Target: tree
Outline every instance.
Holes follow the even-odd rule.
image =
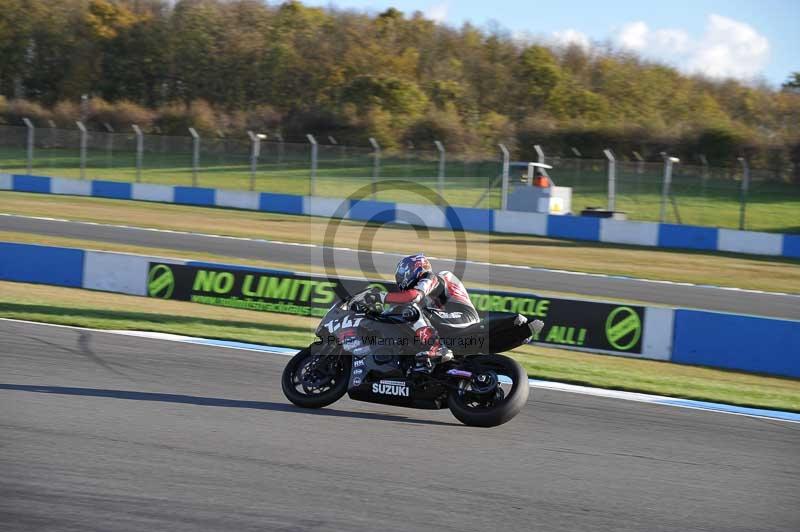
[[[791,74],[786,82],[781,86],[784,90],[797,93],[800,93],[800,71]]]
[[[419,12],[404,14],[392,7],[376,15],[343,10],[308,7],[297,1],[221,0],[0,0],[0,94],[9,100],[3,112],[6,121],[18,121],[18,113],[71,117],[83,93],[109,101],[98,116],[151,118],[139,105],[162,110],[161,123],[181,130],[188,123],[240,132],[244,123],[257,123],[301,134],[329,130],[339,138],[362,142],[369,136],[379,137],[385,146],[400,145],[408,135],[436,136],[473,153],[491,149],[495,141],[547,137],[553,146],[600,146],[605,143],[671,146],[671,151],[696,149],[698,138],[724,160],[743,147],[764,154],[762,161],[788,161],[797,144],[795,128],[800,116],[800,72],[791,75],[781,90],[729,80],[719,81],[681,74],[676,69],[609,48],[553,47],[534,42],[522,42],[495,24],[485,30],[466,23],[458,29],[436,23]],[[14,100],[23,95],[34,103]]]
[[[535,45],[526,48],[520,55],[518,80],[521,94],[526,106],[535,110],[542,108],[550,97],[553,90],[558,86],[563,76],[561,69],[553,53],[543,46]]]

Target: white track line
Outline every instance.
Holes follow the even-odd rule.
[[[535,379],[529,379],[530,387],[593,396],[698,410],[794,423],[800,423],[800,414],[788,412],[743,407],[700,401],[689,400],[657,395],[597,388]],[[6,318],[0,318],[0,321],[37,325],[143,338],[160,341],[167,341],[222,348],[257,352],[285,356],[293,356],[298,349],[230,341],[214,340],[175,334],[143,331],[95,329]]]
[[[10,213],[0,213],[0,216],[12,217],[46,221],[63,222],[94,226],[145,231],[191,236],[195,236],[267,244],[313,248],[358,253],[369,253],[379,255],[392,256],[400,258],[407,255],[393,252],[373,251],[361,250],[345,247],[262,239],[221,235],[155,228],[112,224],[47,217],[17,215]],[[499,264],[483,261],[464,260],[463,263],[498,268],[523,270],[533,272],[553,273],[616,280],[720,290],[742,293],[791,297],[796,298],[800,301],[800,294],[766,291],[724,286],[632,277],[628,276],[575,271],[509,264]],[[430,259],[444,261],[457,262],[452,258],[429,256]]]

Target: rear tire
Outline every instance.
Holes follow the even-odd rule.
[[[477,366],[481,366],[502,368],[502,374],[506,375],[512,379],[513,383],[511,391],[503,397],[499,404],[483,407],[472,407],[468,405],[466,397],[456,391],[451,391],[448,397],[448,406],[455,417],[464,424],[469,426],[490,427],[498,426],[507,422],[514,418],[526,404],[530,391],[527,374],[522,366],[516,361],[504,355],[493,354],[470,357]]]
[[[305,408],[320,408],[330,405],[339,399],[346,393],[349,381],[351,368],[351,361],[348,355],[333,354],[325,356],[325,361],[331,364],[324,369],[336,372],[330,379],[329,386],[319,393],[310,394],[297,389],[303,386],[303,375],[297,373],[303,371],[305,365],[312,362],[311,358],[316,356],[310,349],[306,348],[295,354],[284,369],[281,380],[283,393],[289,401],[298,406]]]

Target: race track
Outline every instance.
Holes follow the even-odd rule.
[[[493,430],[461,427],[447,411],[418,411],[356,403],[346,399],[322,411],[301,411],[286,402],[278,382],[286,357],[0,320],[0,526],[3,530],[104,531],[153,530],[366,530],[709,531],[800,530],[797,494],[800,487],[800,424],[533,389],[528,407],[513,422]]]
[[[687,308],[693,308],[794,319],[800,319],[800,296],[661,282],[619,277],[590,275],[543,269],[469,262],[464,265],[463,279],[467,284],[480,283],[517,288],[535,292],[562,292],[618,300],[631,300]],[[4,215],[0,219],[0,231],[10,231],[80,239],[189,252],[209,253],[234,258],[264,260],[290,265],[292,269],[301,269],[304,264],[319,266],[324,264],[322,247],[270,241],[153,230],[139,228]],[[337,269],[362,271],[366,276],[373,272],[393,272],[400,255],[341,249],[330,249]],[[451,260],[434,260],[436,268],[458,270]]]

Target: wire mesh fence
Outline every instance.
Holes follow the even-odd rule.
[[[81,135],[79,130],[37,126],[33,131],[24,127],[0,126],[0,172],[39,175],[248,190],[293,194],[339,197],[359,196],[381,200],[413,203],[422,201],[403,182],[412,182],[441,194],[445,202],[454,206],[500,209],[503,166],[499,151],[496,160],[472,159],[431,150],[409,149],[382,152],[373,148],[319,143],[313,168],[312,144],[260,139],[256,154],[252,138],[198,138],[198,158],[194,157],[194,138],[162,135],[141,135],[141,153],[137,155],[137,132],[87,132],[85,158],[81,158]],[[670,186],[664,187],[664,163],[638,160],[617,160],[615,210],[624,212],[629,219],[762,230],[800,231],[800,186],[775,178],[775,172],[751,169],[747,188],[743,186],[743,167],[711,167],[707,165],[674,164]],[[576,214],[587,208],[606,208],[609,198],[608,161],[603,158],[547,157],[547,163],[553,166],[549,173],[555,185],[573,188],[572,212]],[[513,165],[508,177],[513,186],[526,173],[523,165]]]

